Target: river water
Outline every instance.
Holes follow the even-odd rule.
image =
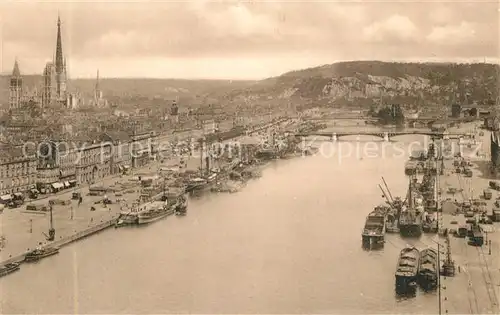
[[[394,295],[394,273],[399,251],[408,241],[389,234],[383,251],[366,251],[361,248],[361,232],[366,215],[383,200],[377,184],[385,177],[393,195],[403,195],[408,185],[403,172],[405,157],[394,157],[395,149],[386,143],[378,142],[375,147],[379,154],[345,156],[341,159],[327,150],[332,144],[322,143],[323,155],[276,161],[264,170],[262,178],[251,181],[240,193],[211,195],[190,201],[187,217],[170,217],[144,228],[130,228],[112,229],[62,249],[58,255],[43,260],[36,264],[23,264],[21,271],[0,279],[1,312],[6,314],[133,313],[196,313],[201,314],[236,313],[392,313],[437,313],[437,295],[421,294],[414,298],[399,301]],[[425,238],[415,242],[418,247],[433,243]],[[414,140],[408,137],[400,137],[400,144]],[[380,156],[381,146],[385,146],[386,156]]]

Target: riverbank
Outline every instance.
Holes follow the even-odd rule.
[[[485,232],[486,243],[480,247],[475,247],[468,244],[466,238],[450,237],[451,250],[457,269],[456,277],[442,278],[443,296],[447,298],[442,301],[443,307],[448,313],[461,314],[467,313],[476,314],[491,314],[498,313],[498,298],[500,294],[500,250],[499,223],[481,225]],[[466,144],[460,146],[465,159],[472,163],[472,177],[466,177],[462,174],[457,174],[451,158],[444,161],[445,173],[439,180],[440,188],[444,202],[442,219],[443,227],[454,231],[460,226],[465,224],[466,219],[463,214],[455,215],[455,201],[459,203],[471,199],[478,199],[486,203],[487,212],[490,213],[494,203],[500,196],[497,191],[492,191],[493,195],[492,200],[484,200],[483,195],[483,190],[488,188],[490,180],[488,154],[482,154],[489,151],[490,139],[490,131],[475,130],[477,123],[469,123],[453,129],[449,132],[472,132],[476,139],[476,144],[472,143],[470,147]],[[454,194],[449,193],[449,188],[455,188],[458,192]]]
[[[56,231],[55,241],[51,242],[47,241],[45,235],[48,231],[49,223],[49,212],[26,212],[19,209],[24,209],[25,205],[21,208],[13,209],[5,209],[0,218],[1,222],[0,233],[6,238],[0,251],[0,266],[10,262],[22,260],[25,254],[37,247],[58,246],[63,246],[103,230],[111,226],[117,219],[122,210],[138,200],[140,196],[140,183],[137,176],[158,174],[161,168],[178,168],[182,165],[182,172],[197,172],[200,165],[200,158],[187,155],[175,155],[161,161],[155,161],[141,168],[134,169],[132,173],[128,175],[113,176],[105,178],[95,184],[105,187],[122,187],[121,191],[107,194],[113,203],[105,206],[101,203],[103,196],[89,196],[89,185],[81,186],[34,200],[30,200],[28,204],[39,205],[47,205],[49,199],[56,199],[70,203],[66,205],[53,205],[53,225]],[[233,184],[241,189],[245,183],[232,180],[227,182],[224,178],[220,185],[229,186]],[[72,200],[72,192],[78,192],[84,197],[80,205],[77,200]],[[168,178],[165,183],[167,187],[174,185],[176,178]],[[225,143],[236,139],[223,139]],[[255,131],[260,131],[264,126],[259,126]],[[90,210],[93,206],[95,211]]]

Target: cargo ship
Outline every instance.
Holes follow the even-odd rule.
[[[367,247],[372,248],[372,246],[381,247],[385,244],[385,235],[387,215],[389,209],[386,205],[376,206],[372,212],[368,214],[362,234],[362,241],[363,247]]]
[[[46,257],[54,255],[59,253],[59,248],[55,247],[49,247],[45,248],[38,248],[26,254],[24,262],[35,262]]]
[[[211,174],[205,178],[198,177],[198,178],[191,179],[187,184],[185,191],[189,193],[191,192],[202,191],[208,189],[209,189],[216,183],[217,179],[217,173],[213,173]]]
[[[137,224],[141,225],[151,223],[159,220],[175,213],[175,214],[179,215],[181,214],[185,215],[187,211],[187,199],[184,193],[174,192],[168,192],[164,191],[161,201],[152,201],[145,204],[140,207],[143,209],[139,211],[137,216],[138,216]]]
[[[399,219],[399,228],[401,236],[408,237],[420,237],[422,233],[422,221],[421,214],[419,214],[414,210],[410,208],[406,208],[401,211]]]
[[[175,210],[174,207],[170,206],[168,200],[164,201],[152,201],[145,204],[141,206],[141,210],[138,213],[137,218],[138,216],[137,224],[141,225],[144,224],[148,224],[159,220],[163,218],[173,214]]]
[[[20,263],[14,262],[15,263],[10,263],[3,265],[5,266],[0,267],[0,277],[2,277],[19,270],[20,268]]]
[[[422,229],[423,204],[423,199],[421,195],[414,189],[414,185],[416,184],[416,180],[410,180],[410,185],[408,190],[408,194],[407,198],[408,202],[408,206],[402,208],[399,214],[399,218],[398,225],[400,231],[400,235],[406,237],[420,237],[422,233]]]
[[[424,233],[438,233],[439,228],[437,214],[435,213],[430,214],[425,212],[424,212],[423,216],[424,220],[423,219],[422,229]]]
[[[410,160],[405,163],[405,175],[409,176],[418,174],[417,173],[418,164],[416,161]]]
[[[438,285],[439,277],[439,267],[438,252],[434,249],[428,248],[420,251],[420,260],[418,277],[418,281],[420,285],[423,289],[427,291],[436,289]]]
[[[409,293],[415,290],[417,285],[419,266],[420,254],[418,248],[408,246],[401,250],[398,261],[397,268],[395,275],[395,280],[396,292],[400,294],[405,293]]]

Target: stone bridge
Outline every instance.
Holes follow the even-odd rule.
[[[438,132],[434,132],[429,130],[412,130],[410,131],[391,131],[387,132],[381,131],[371,131],[373,132],[365,131],[343,132],[324,132],[319,131],[315,132],[306,132],[295,134],[296,137],[305,137],[312,136],[323,137],[327,137],[334,141],[338,140],[340,137],[349,136],[371,136],[378,137],[386,141],[390,141],[392,137],[407,135],[424,135],[429,136],[433,139],[458,139],[463,138],[468,136],[467,134],[457,133]]]

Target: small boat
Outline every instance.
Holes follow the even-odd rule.
[[[137,212],[129,211],[122,211],[119,216],[115,225],[115,229],[116,228],[127,225],[133,225],[138,223],[138,214]]]
[[[395,273],[395,277],[396,293],[407,293],[415,290],[417,283],[417,279],[419,267],[420,254],[418,248],[408,246],[401,250],[398,261],[397,269]]]
[[[438,254],[436,250],[431,248],[421,250],[420,255],[420,261],[419,268],[418,281],[421,287],[426,291],[435,289],[438,285],[439,275],[439,267]]]
[[[0,277],[2,277],[14,272],[20,269],[20,263],[14,262],[15,263],[10,263],[6,264],[1,267],[0,268]]]
[[[175,206],[175,214],[179,216],[185,216],[187,213],[187,200],[186,196],[182,195],[178,200]]]
[[[59,253],[59,248],[55,247],[49,247],[45,248],[39,248],[32,251],[26,254],[24,262],[34,262],[38,261],[43,258],[54,255]]]

